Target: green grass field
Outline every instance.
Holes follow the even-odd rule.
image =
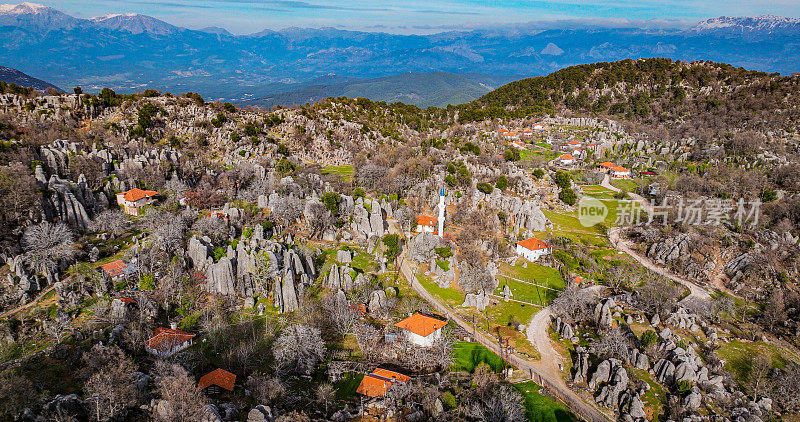
[[[322,174],[336,175],[340,176],[344,180],[350,180],[354,174],[354,170],[352,166],[348,165],[342,166],[325,166],[322,170]]]
[[[518,300],[545,306],[554,300],[559,291],[550,290],[523,283],[526,282],[534,283],[549,287],[553,289],[562,290],[565,286],[564,282],[556,269],[532,263],[528,263],[527,268],[523,268],[522,265],[511,266],[507,264],[502,264],[497,279],[500,281],[498,287],[494,294],[501,297],[504,285],[508,284],[513,294],[512,299]],[[500,274],[524,281],[522,282],[514,280],[501,276]]]
[[[635,179],[612,179],[610,183],[613,186],[619,189],[629,192],[634,192],[638,189],[639,185]]]
[[[479,343],[469,342],[458,342],[453,345],[453,363],[451,366],[451,371],[473,373],[479,364],[484,363],[489,365],[496,374],[502,372],[506,364],[499,356]]]
[[[359,373],[360,374],[347,374],[338,382],[333,385],[335,390],[335,398],[338,400],[346,400],[356,394],[356,391],[362,380],[364,375]]]
[[[721,343],[721,347],[717,352],[719,357],[725,361],[725,368],[733,374],[738,382],[743,385],[749,379],[753,361],[756,356],[766,356],[771,359],[772,366],[776,368],[783,368],[790,360],[800,364],[800,357],[787,350],[783,350],[774,345],[763,342],[749,342],[738,340],[734,340]]]
[[[616,192],[606,188],[599,185],[587,185],[583,186],[580,186],[585,195],[596,198],[601,199],[613,199]]]
[[[429,277],[422,274],[417,274],[416,276],[421,285],[429,292],[433,295],[443,300],[447,304],[454,307],[462,304],[464,300],[464,294],[452,287],[446,288],[442,288]]]
[[[514,383],[514,386],[524,397],[524,401],[526,420],[532,422],[568,422],[577,421],[577,419],[563,404],[548,396],[543,395],[538,391],[542,388],[533,382]]]

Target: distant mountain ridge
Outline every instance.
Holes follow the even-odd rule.
[[[49,88],[52,88],[63,92],[63,90],[52,84],[30,76],[15,69],[7,67],[0,66],[0,81],[8,83],[13,83],[19,86],[33,88],[40,91],[44,91]]]
[[[175,92],[195,91],[210,99],[244,102],[308,88],[316,78],[332,74],[345,78],[374,79],[407,73],[477,74],[507,77],[541,76],[577,64],[655,57],[686,61],[707,60],[758,70],[788,74],[800,70],[800,34],[796,20],[776,17],[735,18],[722,17],[702,22],[691,28],[634,28],[618,25],[603,27],[596,24],[580,29],[575,25],[534,24],[506,26],[424,35],[398,35],[385,33],[349,31],[332,28],[291,28],[261,31],[250,35],[233,35],[223,28],[185,29],[147,16],[135,14],[113,14],[91,19],[79,19],[47,6],[25,3],[0,6],[0,62],[64,87],[81,86],[90,92],[108,86],[120,92],[140,91],[146,87]],[[468,77],[458,84],[444,83],[437,85],[453,92],[429,100],[420,98],[420,104],[449,101],[453,98],[469,98],[477,92]],[[376,93],[379,98],[416,98],[412,90]],[[342,86],[325,88],[326,92],[349,91]],[[433,94],[437,87],[426,91]]]
[[[363,97],[378,101],[384,101],[388,103],[401,102],[424,108],[433,106],[442,107],[469,102],[516,78],[512,77],[493,77],[486,75],[469,74],[461,75],[440,72],[438,73],[406,73],[380,78],[347,80],[324,84],[320,83],[251,100],[245,101],[244,105],[255,105],[269,108],[275,105],[289,105],[313,103],[328,97]]]

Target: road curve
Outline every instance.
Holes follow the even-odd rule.
[[[509,363],[521,370],[530,374],[534,381],[541,385],[567,405],[569,409],[584,420],[595,422],[608,421],[613,420],[595,407],[587,403],[566,385],[557,368],[561,360],[560,356],[549,346],[554,355],[542,353],[542,359],[538,361],[531,361],[516,354],[505,355]],[[417,294],[431,305],[441,314],[454,322],[467,332],[474,333],[475,340],[498,355],[504,355],[498,345],[494,340],[483,334],[474,330],[472,325],[461,318],[427,291],[416,279],[404,251],[398,259],[400,266],[400,272]],[[547,329],[545,325],[544,332],[546,337]],[[541,310],[537,315],[545,312]],[[549,314],[545,321],[549,321]],[[555,373],[551,368],[556,368]]]
[[[620,227],[610,228],[608,233],[609,239],[616,249],[624,252],[630,256],[640,264],[653,272],[669,279],[684,286],[689,289],[690,294],[680,302],[684,303],[691,300],[711,301],[711,297],[707,290],[686,278],[673,273],[667,269],[656,264],[646,257],[643,256],[633,249],[628,241],[620,237]]]

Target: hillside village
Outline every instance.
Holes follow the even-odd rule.
[[[83,94],[13,93],[5,86],[0,97],[0,199],[4,205],[0,302],[0,420],[310,421],[429,420],[626,420],[790,420],[800,412],[798,237],[797,123],[768,133],[763,144],[749,145],[735,133],[677,136],[623,115],[515,109],[498,116],[467,119],[479,105],[433,110],[339,97],[304,106],[268,110],[207,102],[197,93]],[[685,88],[686,102],[697,101],[711,90]],[[711,65],[683,63],[688,73]]]

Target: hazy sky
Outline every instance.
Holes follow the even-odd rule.
[[[718,16],[751,16],[769,14],[800,18],[800,0],[557,0],[545,1],[507,0],[501,1],[479,0],[444,1],[434,0],[306,0],[163,0],[31,0],[59,9],[76,17],[88,17],[112,13],[139,13],[153,16],[173,24],[195,29],[210,26],[219,26],[237,34],[251,33],[266,29],[279,29],[293,26],[306,27],[334,27],[348,29],[402,33],[427,33],[485,25],[508,24],[565,19],[611,20],[615,22],[636,21],[649,21],[653,25],[678,25]]]

